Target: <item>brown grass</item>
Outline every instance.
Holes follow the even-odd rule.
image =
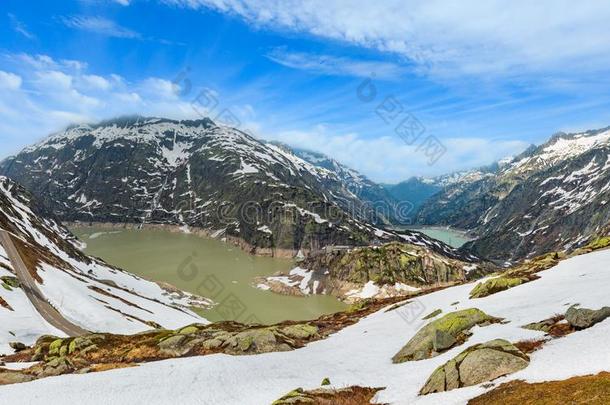
[[[542,340],[533,339],[529,339],[531,340],[526,340],[520,341],[514,344],[515,346],[516,347],[524,353],[529,354],[541,348],[547,340],[541,339]]]
[[[491,391],[469,401],[468,405],[505,404],[536,405],[593,404],[605,405],[610,403],[610,373],[604,372],[594,375],[576,377],[565,380],[530,384],[522,381],[515,381],[503,384]]]
[[[5,308],[11,311],[13,311],[13,309],[1,296],[0,299],[0,306]]]

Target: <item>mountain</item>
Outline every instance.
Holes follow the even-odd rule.
[[[397,184],[392,184],[384,185],[384,187],[391,196],[396,200],[402,202],[409,202],[412,206],[409,216],[410,222],[414,222],[416,214],[422,205],[434,195],[442,190],[442,185],[435,179],[431,179],[419,177],[413,177]]]
[[[421,204],[415,215],[415,222],[419,225],[435,225],[450,226],[466,230],[470,230],[475,227],[481,215],[498,200],[498,190],[494,190],[492,185],[497,169],[496,165],[471,171],[460,172],[442,176],[429,180],[430,183],[437,187],[439,191]]]
[[[385,219],[372,210],[332,171],[309,163],[284,148],[257,140],[236,129],[218,125],[208,119],[193,121],[178,121],[158,118],[126,117],[90,125],[78,125],[56,134],[0,163],[0,172],[21,183],[44,203],[61,221],[150,224],[160,224],[193,227],[211,236],[225,238],[255,253],[292,256],[297,252],[315,250],[328,245],[367,245],[380,240],[401,240],[401,235],[382,231],[374,225],[384,223]],[[423,235],[407,232],[407,236],[426,239]]]
[[[411,208],[400,204],[399,202],[390,192],[380,185],[370,180],[365,176],[330,157],[321,153],[305,149],[292,147],[282,143],[273,142],[293,154],[317,167],[330,171],[339,179],[346,189],[364,203],[365,208],[372,210],[378,215],[380,220],[387,224],[402,224],[408,222],[408,215]]]
[[[556,250],[572,250],[588,242],[603,230],[610,221],[610,209],[607,204],[610,199],[610,127],[578,133],[557,133],[541,146],[532,147],[510,161],[498,166],[498,170],[452,185],[426,203],[417,216],[424,222],[446,224],[473,230],[479,238],[463,247],[483,257],[499,261],[515,261]],[[444,214],[453,211],[453,216]]]
[[[209,306],[211,302],[140,278],[82,253],[80,244],[72,234],[65,228],[21,186],[4,177],[0,177],[0,282],[4,288],[0,290],[0,348],[3,352],[8,342],[14,340],[30,343],[43,334],[79,334],[85,331],[112,331],[116,333],[134,333],[161,326],[176,327],[195,322],[207,322],[189,310],[191,306]]]

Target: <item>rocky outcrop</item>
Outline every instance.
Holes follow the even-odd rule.
[[[527,367],[529,363],[529,357],[523,353],[508,341],[500,339],[496,339],[488,342],[470,347],[434,371],[420,392],[421,395],[452,390],[457,388],[475,385],[493,380],[499,377],[514,373]]]
[[[394,363],[400,363],[408,361],[414,361],[426,359],[434,357],[451,348],[466,341],[470,333],[470,331],[475,325],[484,326],[501,321],[500,319],[489,316],[479,309],[473,308],[453,312],[431,322],[418,331],[415,336],[392,358]]]
[[[583,308],[578,308],[575,304],[566,311],[565,318],[569,324],[578,329],[586,329],[610,317],[610,307],[604,307],[598,310],[594,310]]]
[[[278,293],[295,295],[328,294],[349,302],[365,298],[384,298],[390,296],[407,295],[416,291],[434,286],[463,282],[483,275],[495,270],[495,266],[471,256],[459,254],[456,250],[439,242],[424,246],[420,244],[404,242],[392,242],[383,245],[349,249],[336,249],[313,255],[300,262],[299,267],[286,274],[282,274],[256,279],[255,285]]]
[[[61,338],[53,336],[41,336],[33,346],[18,353],[0,358],[0,362],[38,362],[30,368],[16,372],[0,369],[0,384],[18,382],[64,374],[79,374],[128,367],[141,363],[180,357],[201,356],[222,353],[233,355],[247,355],[292,350],[300,348],[309,343],[323,339],[356,322],[362,318],[400,300],[394,298],[383,300],[368,300],[359,303],[358,308],[348,311],[323,316],[314,321],[300,322],[289,321],[269,326],[240,324],[235,322],[222,322],[210,325],[194,324],[175,330],[158,329],[133,335],[120,335],[105,333],[90,334],[73,338]]]
[[[501,277],[496,277],[477,284],[474,289],[470,293],[470,298],[481,298],[515,287],[533,280],[539,277],[528,277],[524,276],[520,277],[500,276]]]
[[[272,405],[344,405],[355,404],[362,405],[369,404],[377,392],[382,390],[382,388],[369,388],[356,386],[338,389],[324,389],[304,390],[300,388],[293,390],[281,398],[273,402]]]

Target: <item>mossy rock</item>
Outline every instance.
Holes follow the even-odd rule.
[[[527,367],[529,363],[529,357],[509,342],[501,339],[497,339],[470,347],[443,365],[437,368],[429,378],[420,392],[421,396],[436,392],[441,392],[491,381],[502,376],[519,371]]]
[[[195,325],[191,325],[181,329],[180,329],[178,333],[182,335],[194,334],[195,333],[199,332],[200,329],[196,326]]]
[[[476,325],[484,326],[501,320],[490,316],[478,309],[472,308],[449,313],[442,317],[429,323],[418,331],[415,336],[392,358],[394,363],[399,363],[427,359],[435,356],[466,340],[470,333],[470,329]]]
[[[0,279],[2,281],[2,285],[9,290],[13,288],[20,288],[21,284],[18,278],[17,277],[9,276],[2,276]]]
[[[433,318],[442,313],[442,311],[441,309],[437,309],[435,310],[429,314],[422,318],[422,320],[428,320]]]
[[[308,398],[306,394],[302,388],[298,388],[292,391],[291,391],[285,395],[281,398],[273,402],[272,405],[284,405],[295,404],[310,403],[314,403],[314,399]]]
[[[500,276],[502,277],[493,278],[477,284],[474,289],[470,293],[470,298],[481,298],[521,285],[531,280],[525,277],[516,277]]]
[[[64,339],[57,339],[53,341],[52,341],[49,346],[48,353],[50,355],[58,355],[62,346]]]
[[[309,339],[317,335],[319,330],[317,326],[306,324],[299,324],[297,325],[293,325],[282,328],[281,332],[287,336],[294,339],[300,339],[304,340]]]

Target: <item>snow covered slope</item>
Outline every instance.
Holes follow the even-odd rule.
[[[220,126],[208,119],[193,121],[176,121],[164,119],[135,117],[72,127],[45,140],[0,163],[0,172],[22,184],[36,196],[45,198],[45,203],[62,221],[155,223],[193,226],[205,229],[215,236],[237,238],[253,249],[285,249],[291,251],[315,249],[328,245],[363,245],[377,239],[375,225],[385,222],[374,208],[369,207],[332,171],[312,164],[276,145],[263,143],[236,129]]]
[[[464,404],[470,399],[506,381],[520,379],[533,382],[558,379],[610,370],[610,352],[606,349],[610,328],[610,319],[589,328],[549,342],[530,355],[530,364],[524,370],[487,384],[419,397],[418,392],[435,369],[469,346],[501,337],[512,342],[541,338],[544,333],[521,328],[526,324],[540,321],[565,312],[569,305],[577,303],[584,307],[597,309],[610,303],[605,286],[610,285],[610,251],[606,250],[572,258],[540,274],[539,279],[484,298],[468,299],[473,284],[461,285],[419,297],[397,310],[378,312],[328,338],[295,351],[246,356],[211,355],[143,364],[138,367],[83,375],[71,375],[2,387],[0,397],[1,403],[62,404],[80,403],[101,404],[114,403],[118,404],[135,403],[165,404],[171,402],[233,405],[267,405],[296,387],[316,388],[326,376],[337,387],[355,385],[387,388],[378,394],[378,401],[394,404]],[[393,364],[391,358],[426,322],[420,318],[437,308],[444,313],[465,308],[479,308],[489,315],[505,318],[506,322],[475,328],[467,342],[431,359]]]
[[[48,302],[65,318],[72,323],[90,331],[113,331],[117,333],[135,333],[155,326],[176,327],[195,322],[207,322],[190,310],[188,306],[209,304],[209,302],[178,291],[167,291],[157,284],[110,266],[98,259],[86,256],[78,249],[79,244],[66,228],[62,226],[19,185],[4,177],[0,177],[0,229],[9,233],[32,278]],[[22,286],[11,286],[19,277],[4,248],[0,248],[0,280],[6,287],[0,290],[0,296],[7,306],[0,306],[0,349],[5,349],[8,341],[19,341],[30,343],[42,334],[63,334],[44,321],[29,301]]]

